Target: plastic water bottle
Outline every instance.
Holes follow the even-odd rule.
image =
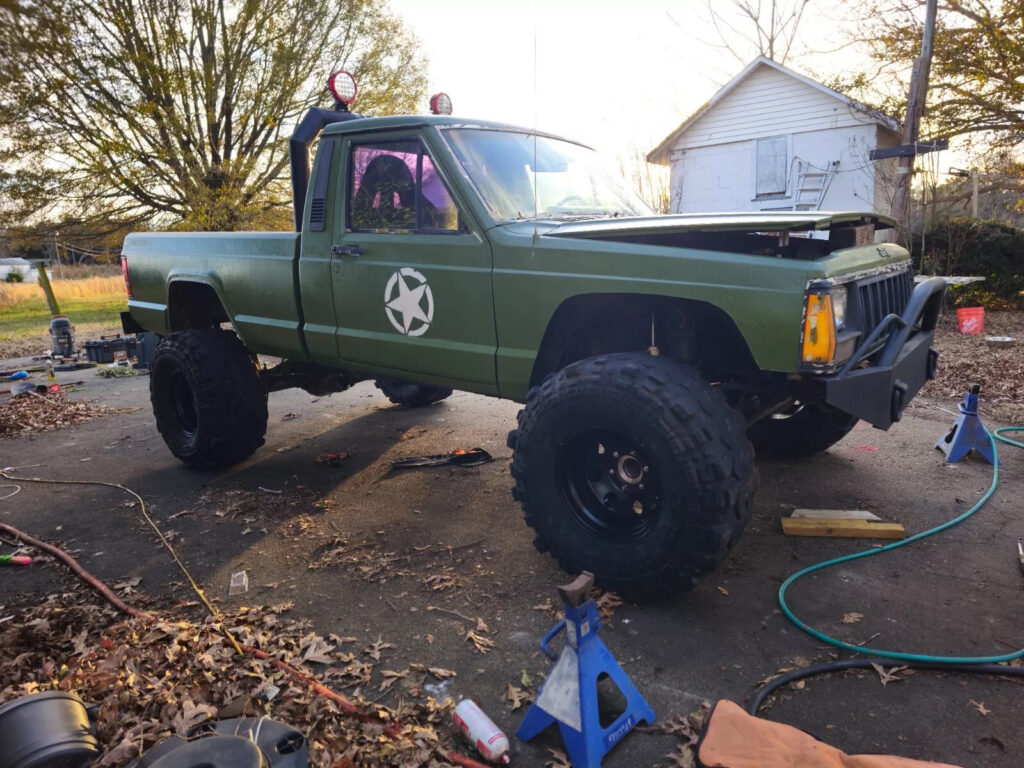
[[[455,724],[469,742],[476,747],[484,759],[490,762],[508,764],[510,760],[509,753],[510,745],[507,737],[472,699],[462,699],[455,708],[453,717]]]

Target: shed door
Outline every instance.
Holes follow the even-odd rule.
[[[755,150],[756,172],[755,196],[785,194],[787,187],[788,155],[788,136],[778,136],[754,140],[756,144]]]

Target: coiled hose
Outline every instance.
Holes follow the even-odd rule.
[[[996,441],[1023,449],[1024,443],[1005,437],[1006,432],[1024,432],[1024,426],[997,428],[994,433],[988,433],[995,459],[991,483],[984,495],[967,511],[947,522],[894,543],[821,562],[798,571],[785,580],[779,590],[778,596],[780,607],[785,616],[800,629],[818,640],[843,650],[906,662],[916,662],[932,665],[970,665],[997,664],[1024,658],[1024,648],[1007,654],[988,656],[939,656],[865,647],[851,644],[832,637],[810,626],[798,618],[790,608],[786,600],[786,592],[796,581],[810,573],[855,560],[881,554],[908,545],[956,526],[968,519],[981,509],[992,496],[998,487],[999,463]]]

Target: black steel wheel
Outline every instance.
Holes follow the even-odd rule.
[[[587,358],[556,373],[530,393],[514,434],[513,495],[522,503],[526,523],[536,531],[535,544],[540,551],[549,551],[569,573],[594,572],[597,583],[630,599],[642,599],[692,587],[727,555],[749,518],[756,479],[751,448],[738,413],[694,369],[673,360],[635,352]]]
[[[565,503],[581,525],[598,534],[638,539],[650,531],[660,508],[661,482],[652,469],[646,455],[648,451],[641,442],[607,430],[589,430],[560,446],[560,474],[563,479],[562,487]]]
[[[788,459],[804,458],[823,452],[846,436],[858,422],[858,418],[827,404],[819,402],[811,405],[796,404],[786,411],[764,418],[753,425],[747,433],[759,458]]]
[[[454,392],[450,389],[436,386],[424,385],[393,379],[379,379],[375,381],[375,386],[385,394],[392,403],[409,407],[423,407],[445,399]]]
[[[154,355],[150,379],[150,396],[158,430],[173,454],[189,466],[212,468],[232,465],[248,457],[263,443],[267,424],[267,390],[247,349],[233,332],[216,329],[177,332],[161,341]]]

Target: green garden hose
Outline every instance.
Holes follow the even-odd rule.
[[[981,499],[968,510],[952,520],[894,543],[821,562],[798,571],[785,580],[778,592],[779,604],[785,616],[800,629],[818,640],[839,648],[860,654],[864,654],[903,661],[951,665],[988,664],[1007,662],[1024,657],[1024,648],[1008,654],[989,656],[941,656],[885,650],[850,644],[822,633],[799,619],[789,607],[786,601],[786,592],[792,584],[805,575],[839,564],[879,554],[905,546],[953,527],[968,519],[984,506],[994,493],[998,485],[999,463],[996,441],[1024,449],[1024,443],[1003,436],[1009,432],[1024,432],[1024,426],[997,428],[994,433],[988,433],[995,459],[991,484]]]

